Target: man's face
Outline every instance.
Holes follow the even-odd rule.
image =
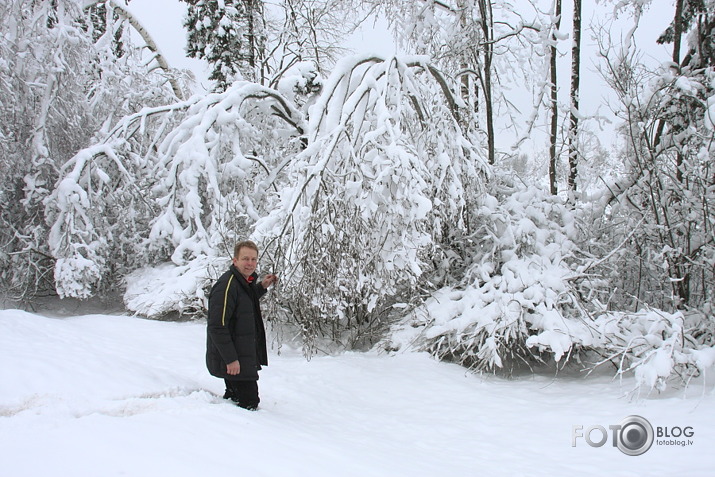
[[[243,276],[246,277],[250,276],[256,269],[257,265],[258,253],[254,250],[243,246],[239,251],[237,257],[234,257],[232,261],[234,265]]]

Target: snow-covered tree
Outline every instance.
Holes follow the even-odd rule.
[[[301,148],[300,133],[304,128],[300,112],[277,91],[249,82],[236,82],[223,93],[209,95],[189,107],[184,120],[168,134],[158,146],[158,159],[153,168],[158,180],[152,191],[158,199],[159,213],[152,222],[149,238],[152,247],[168,247],[173,262],[180,264],[203,255],[212,255],[227,242],[236,242],[241,230],[250,230],[251,225],[266,214],[271,204],[269,193],[276,190],[275,175],[285,167],[284,163]]]
[[[271,267],[283,273],[282,301],[311,346],[316,338],[328,338],[342,347],[373,342],[384,327],[392,305],[411,298],[425,274],[443,273],[455,238],[469,231],[469,211],[488,173],[480,151],[465,136],[459,126],[457,102],[442,75],[422,57],[396,58],[359,57],[346,59],[338,65],[310,110],[306,147],[286,169],[287,178],[277,207],[256,225],[254,237],[269,246]]]
[[[266,55],[266,38],[263,0],[181,0],[188,4],[188,13],[184,23],[188,33],[187,52],[190,57],[205,59],[213,69],[208,79],[215,80],[215,90],[219,92],[224,91],[233,81],[244,78],[253,81],[260,82],[264,75],[260,68]]]
[[[421,56],[405,60],[368,57],[345,60],[324,84],[311,66],[301,63],[288,72],[275,90],[250,82],[235,82],[225,91],[161,107],[144,109],[119,121],[98,144],[80,151],[66,167],[56,192],[59,211],[53,218],[53,230],[79,231],[65,245],[93,251],[93,265],[85,274],[94,281],[106,247],[92,231],[112,226],[88,218],[82,190],[89,196],[95,188],[76,179],[89,158],[102,158],[102,171],[113,168],[133,157],[146,159],[145,169],[134,168],[135,182],[150,190],[147,227],[138,231],[145,254],[152,261],[167,256],[178,266],[222,255],[226,246],[251,231],[266,250],[265,265],[279,267],[286,278],[281,302],[309,338],[320,337],[328,323],[337,342],[345,332],[353,340],[383,324],[379,318],[398,295],[415,286],[424,270],[436,267],[426,259],[428,252],[447,255],[451,239],[468,229],[468,207],[487,174],[478,149],[463,136],[458,124],[460,106],[444,77]],[[318,296],[308,303],[303,276],[321,277]],[[76,201],[65,200],[66,190],[78,194]],[[366,249],[374,258],[361,265]],[[313,259],[318,253],[327,257],[320,263]]]
[[[473,229],[466,254],[470,259],[458,282],[448,284],[439,290],[396,325],[383,346],[388,349],[414,348],[428,351],[438,358],[459,363],[474,370],[509,372],[549,361],[566,362],[572,356],[596,343],[600,335],[589,327],[589,312],[585,309],[583,296],[597,290],[601,284],[592,282],[587,272],[588,262],[576,243],[580,241],[577,216],[562,199],[536,187],[527,188],[508,175],[499,172],[488,186],[480,204],[474,208]]]
[[[609,363],[617,360],[618,373],[635,372],[639,385],[660,390],[673,375],[691,377],[713,364],[709,359],[699,359],[712,353],[712,310],[709,283],[713,281],[711,178],[709,140],[712,136],[708,110],[712,74],[703,62],[688,71],[665,68],[654,76],[632,61],[609,62],[613,87],[622,97],[628,148],[623,153],[626,167],[602,178],[608,184],[603,193],[577,204],[574,212],[558,199],[547,200],[540,194],[535,197],[516,184],[487,191],[480,215],[473,223],[483,225],[480,248],[469,246],[474,261],[457,286],[449,285],[440,290],[395,327],[384,347],[414,347],[479,370],[508,370],[549,360],[563,363],[574,357],[591,360],[594,352]],[[698,49],[708,49],[707,27],[692,35],[690,60],[708,57]],[[709,25],[704,10],[696,24]],[[634,307],[634,314],[610,312]],[[656,305],[668,311],[638,309]],[[603,58],[619,57],[611,50]],[[547,252],[556,246],[562,254]]]
[[[0,213],[1,273],[4,287],[11,295],[28,298],[35,292],[52,290],[58,277],[67,277],[62,259],[73,260],[76,265],[89,258],[95,248],[113,244],[111,236],[83,237],[88,248],[56,248],[48,243],[49,227],[46,220],[54,220],[58,182],[63,166],[77,151],[90,143],[94,135],[125,114],[156,101],[165,101],[174,95],[167,87],[165,73],[148,73],[138,51],[130,46],[123,15],[114,15],[113,1],[104,2],[104,17],[98,16],[98,10],[83,9],[84,5],[94,6],[100,2],[11,0],[0,5],[0,13],[4,19],[0,28],[0,106],[3,116],[0,138],[0,171],[4,178],[0,191],[3,205]],[[63,189],[69,202],[90,212],[95,203],[91,194],[86,197],[72,195],[70,187]],[[89,190],[106,182],[102,172],[90,168],[76,180],[89,180]],[[96,267],[106,266],[107,262],[81,267],[82,273],[96,286]],[[118,38],[122,43],[121,56],[117,49]],[[75,233],[68,222],[67,233]],[[70,285],[66,290],[81,290]]]
[[[509,4],[476,0],[403,2],[356,0],[286,0],[268,8],[258,1],[190,1],[190,49],[213,62],[217,91],[184,99],[181,86],[146,31],[118,2],[13,0],[0,5],[5,21],[0,28],[0,111],[7,119],[0,128],[0,171],[7,179],[0,188],[1,281],[19,295],[52,287],[60,296],[85,298],[126,279],[125,303],[130,310],[147,315],[202,311],[209,284],[226,264],[233,243],[249,236],[261,244],[263,268],[283,277],[267,304],[275,321],[296,327],[307,351],[364,347],[380,340],[386,349],[413,347],[473,369],[503,372],[548,363],[576,362],[587,368],[612,363],[620,374],[634,372],[639,386],[661,390],[672,375],[693,376],[715,363],[712,288],[715,253],[712,141],[715,119],[715,81],[710,52],[712,5],[679,1],[672,33],[662,39],[675,42],[688,31],[688,54],[653,72],[639,65],[627,41],[617,52],[603,43],[609,81],[622,103],[623,162],[598,193],[565,199],[536,186],[543,177],[521,177],[489,164],[496,152],[489,118],[508,102],[497,91],[520,70],[503,60],[515,57],[538,64],[537,104],[541,106],[556,84],[547,77],[561,35],[552,2],[544,15],[536,6],[529,21]],[[333,64],[337,36],[339,11],[366,6],[384,13],[401,28],[401,38],[421,55],[347,57]],[[139,31],[152,56],[130,43],[128,29]]]

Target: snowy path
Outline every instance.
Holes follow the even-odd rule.
[[[13,310],[0,311],[0,477],[43,476],[171,476],[232,475],[269,476],[401,476],[538,475],[711,476],[715,465],[715,392],[694,383],[685,397],[679,390],[654,399],[631,402],[621,397],[622,387],[604,376],[588,379],[538,377],[512,381],[468,374],[458,366],[439,363],[422,354],[405,354],[392,357],[371,353],[315,358],[308,362],[291,349],[270,357],[271,365],[261,373],[261,410],[253,413],[239,409],[219,399],[223,382],[207,375],[203,363],[205,333],[203,324],[158,322],[120,316],[94,315],[69,318],[48,318]],[[642,415],[656,427],[693,427],[692,447],[655,445],[643,455],[631,458],[610,445],[592,448],[582,439],[571,447],[572,425],[613,425],[632,414]]]

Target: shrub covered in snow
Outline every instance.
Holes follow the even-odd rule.
[[[636,313],[612,312],[603,313],[594,320],[594,327],[598,330],[600,339],[593,348],[603,358],[592,366],[595,367],[610,363],[616,368],[618,377],[633,372],[636,379],[636,392],[642,389],[663,391],[670,380],[679,378],[686,383],[693,377],[706,372],[715,365],[715,321],[712,316],[707,316],[699,312],[680,312],[670,313],[652,309],[640,311]]]
[[[493,185],[477,210],[475,221],[479,224],[470,250],[471,260],[462,279],[458,283],[442,287],[393,327],[390,334],[380,345],[387,350],[412,349],[427,351],[437,358],[456,362],[475,370],[510,373],[518,368],[551,361],[561,365],[570,359],[586,371],[610,363],[615,366],[617,375],[635,374],[637,390],[664,390],[669,380],[681,379],[685,381],[715,365],[715,323],[712,314],[693,311],[670,313],[654,309],[631,313],[606,311],[598,298],[609,286],[592,271],[602,261],[588,257],[579,250],[578,213],[557,197],[534,187],[517,186],[509,181]]]
[[[586,313],[581,307],[578,295],[584,282],[578,268],[586,263],[579,256],[576,244],[576,216],[561,199],[537,188],[518,186],[503,176],[500,181],[495,181],[475,211],[472,220],[476,225],[466,259],[469,263],[463,277],[455,284],[441,288],[397,326],[386,347],[393,348],[407,344],[429,352],[440,359],[447,359],[477,370],[511,370],[520,365],[530,365],[543,359],[544,353],[549,353],[557,362],[582,348],[593,344],[598,333],[585,323]]]

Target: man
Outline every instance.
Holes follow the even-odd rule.
[[[267,364],[267,349],[265,331],[260,309],[259,300],[271,285],[277,282],[278,278],[275,274],[267,274],[259,284],[256,271],[258,256],[258,248],[252,240],[236,243],[231,266],[212,287],[209,297],[207,328],[207,348],[206,361],[209,372],[213,375],[224,379],[226,386],[225,399],[230,399],[242,408],[256,410],[260,401],[258,393],[258,371]]]

